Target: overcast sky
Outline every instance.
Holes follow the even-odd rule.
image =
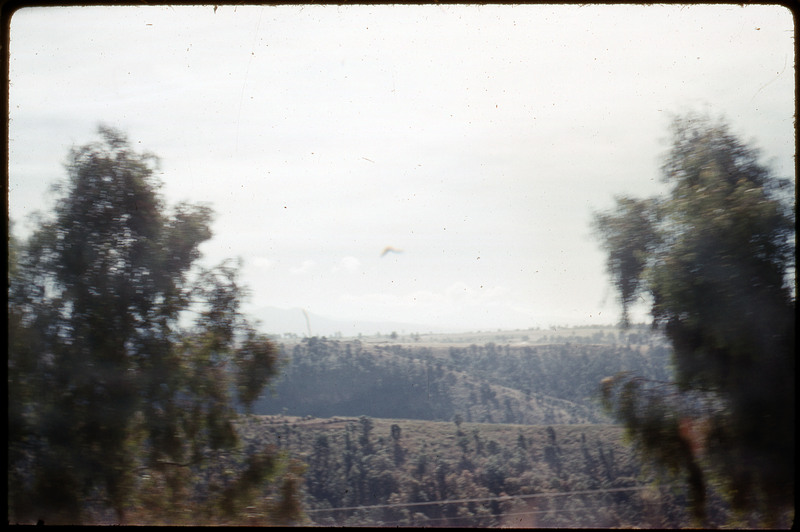
[[[63,167],[69,148],[95,140],[99,122],[122,129],[135,145],[162,158],[163,193],[171,204],[181,200],[210,203],[216,211],[213,239],[202,247],[208,264],[241,256],[244,280],[252,290],[250,307],[300,308],[330,318],[398,321],[466,330],[616,323],[621,311],[604,269],[604,257],[590,231],[591,212],[611,206],[614,194],[648,196],[663,192],[658,173],[672,115],[694,111],[727,118],[734,131],[761,148],[778,175],[794,178],[794,35],[791,11],[774,6],[559,6],[533,5],[309,6],[26,8],[11,18],[9,210],[20,236],[28,230],[27,215],[51,208],[48,186],[66,177]],[[380,256],[387,245],[401,251]]]

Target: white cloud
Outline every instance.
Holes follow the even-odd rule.
[[[269,270],[275,262],[267,257],[255,257],[249,261],[249,265],[254,269],[261,271]]]
[[[444,296],[450,305],[464,305],[477,306],[496,305],[505,299],[510,291],[506,288],[501,286],[483,286],[485,285],[471,286],[462,282],[456,282],[446,288],[444,292]]]
[[[340,260],[333,266],[331,271],[334,273],[341,271],[344,271],[348,273],[357,273],[361,268],[361,261],[355,257],[350,256],[346,256]]]
[[[304,260],[300,266],[292,267],[289,268],[290,273],[294,275],[304,275],[310,273],[314,270],[316,266],[316,262],[313,260],[307,259],[309,260]]]
[[[367,316],[379,316],[384,319],[410,323],[439,323],[451,327],[468,326],[472,328],[478,328],[490,326],[499,327],[503,320],[510,326],[517,328],[535,325],[526,315],[531,313],[521,311],[521,307],[509,303],[508,289],[501,286],[487,287],[470,285],[466,283],[457,281],[437,290],[424,289],[358,293],[349,292],[340,294],[337,305],[338,311],[348,317]],[[513,322],[509,321],[509,315],[514,315]],[[491,321],[496,325],[488,325]]]

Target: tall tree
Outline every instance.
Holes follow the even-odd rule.
[[[266,337],[257,333],[239,311],[244,289],[237,283],[237,268],[228,262],[211,269],[198,268],[199,246],[210,237],[211,208],[202,205],[180,204],[169,211],[160,196],[156,157],[134,151],[123,133],[101,126],[100,141],[71,150],[66,167],[68,174],[52,216],[43,220],[26,242],[9,242],[9,516],[43,518],[48,522],[82,522],[89,508],[112,508],[121,522],[147,480],[161,479],[176,495],[186,488],[207,458],[223,454],[240,462],[241,476],[223,480],[242,489],[192,494],[192,500],[208,508],[234,508],[223,499],[246,491],[243,485],[264,483],[278,468],[267,449],[256,450],[250,457],[233,456],[239,442],[234,425],[238,406],[248,407],[277,370],[278,350]]]
[[[607,407],[616,414],[645,453],[672,471],[685,473],[695,516],[702,521],[707,483],[717,483],[736,511],[761,516],[768,521],[794,509],[794,422],[795,321],[794,260],[795,219],[792,182],[777,178],[759,159],[759,152],[732,134],[725,123],[698,116],[677,117],[672,124],[672,144],[662,168],[663,181],[670,187],[667,196],[647,199],[617,198],[616,210],[595,214],[594,226],[608,255],[607,268],[618,290],[626,322],[628,306],[644,293],[650,296],[654,327],[661,328],[672,343],[675,383],[654,383],[625,373],[605,380],[602,387]]]

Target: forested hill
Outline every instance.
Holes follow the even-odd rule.
[[[440,338],[414,336],[406,341],[397,338],[344,340],[314,337],[281,344],[286,363],[271,389],[254,404],[253,413],[319,417],[354,416],[449,421],[458,416],[466,422],[545,424],[604,423],[609,422],[599,406],[598,387],[601,379],[624,370],[647,378],[668,380],[669,350],[659,337],[642,332],[625,335],[578,329],[567,335],[538,336],[502,334],[483,336],[482,340],[506,340],[502,342],[466,343],[478,337]]]

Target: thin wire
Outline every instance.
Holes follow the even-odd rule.
[[[493,514],[485,515],[461,515],[450,517],[435,517],[431,518],[426,516],[424,519],[424,523],[459,520],[469,520],[506,519],[510,517],[524,516],[528,516],[540,514],[551,514],[570,513],[585,512],[591,510],[605,509],[608,506],[584,506],[577,508],[535,510],[522,512],[504,513],[497,515]],[[381,526],[406,524],[414,521],[413,516],[408,518],[399,520],[389,521],[379,520]]]
[[[476,502],[482,502],[501,501],[503,502],[562,496],[568,496],[633,491],[641,491],[653,488],[650,486],[641,486],[639,487],[598,489],[594,490],[583,490],[568,492],[555,492],[510,496],[503,496],[483,498],[477,498],[437,501],[430,501],[410,503],[398,503],[378,505],[344,507],[320,509],[310,509],[305,511],[306,514],[322,512],[351,511],[356,510],[404,507],[430,506],[434,505],[457,504]]]

